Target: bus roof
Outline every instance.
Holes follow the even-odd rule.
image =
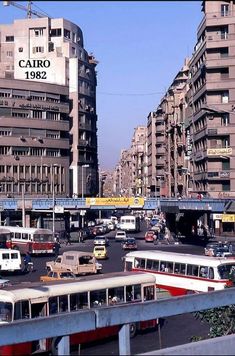
[[[150,274],[142,272],[118,272],[114,273],[108,273],[101,275],[87,276],[79,278],[75,281],[68,280],[59,282],[58,281],[45,283],[41,282],[33,283],[27,282],[7,287],[1,290],[0,301],[9,302],[15,302],[18,300],[33,300],[35,299],[44,301],[43,298],[66,294],[83,292],[101,289],[119,287],[119,286],[136,284],[141,283],[146,283],[155,284],[156,281],[154,276]]]
[[[0,233],[15,232],[33,233],[39,233],[37,234],[43,233],[52,234],[52,230],[49,229],[39,228],[21,227],[19,226],[0,226]]]
[[[135,251],[127,253],[124,257],[125,258],[144,258],[153,259],[164,261],[193,264],[204,265],[215,267],[221,264],[229,264],[227,263],[235,264],[235,258],[233,257],[218,257],[202,256],[198,255],[188,254],[173,252],[157,250],[156,251],[148,250],[146,251]]]

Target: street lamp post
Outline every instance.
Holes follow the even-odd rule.
[[[85,164],[81,166],[81,174],[82,172],[81,183],[82,187],[81,192],[82,200],[84,197],[84,170],[82,169],[90,167],[89,166],[89,164]],[[84,216],[82,213],[82,228],[84,228]]]
[[[53,164],[52,167],[52,226],[53,238],[55,235],[55,167],[59,167],[58,166],[57,164]]]

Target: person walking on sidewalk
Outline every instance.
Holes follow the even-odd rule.
[[[70,233],[68,232],[66,232],[66,245],[72,245],[71,241],[70,240]]]

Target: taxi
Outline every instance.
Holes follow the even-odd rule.
[[[57,270],[49,271],[48,274],[40,277],[40,281],[42,282],[46,282],[60,280],[72,280],[77,278],[75,274],[72,272],[67,270],[59,269]]]
[[[93,253],[95,257],[97,260],[100,259],[107,259],[108,257],[108,255],[106,247],[103,245],[96,245],[93,250]]]

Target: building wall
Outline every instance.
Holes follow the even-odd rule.
[[[76,25],[62,18],[58,19],[40,18],[16,20],[10,25],[0,25],[0,78],[9,78],[17,80],[25,80],[29,82],[33,82],[39,86],[38,92],[40,89],[40,83],[47,83],[66,86],[69,88],[70,110],[70,125],[69,130],[71,147],[69,155],[70,163],[69,169],[70,183],[69,195],[81,196],[83,191],[84,196],[89,195],[96,195],[98,192],[98,171],[97,138],[96,93],[96,73],[95,69],[97,62],[93,55],[89,55],[83,46],[83,35],[81,29]],[[84,174],[84,187],[81,186],[82,174]],[[85,169],[84,165],[89,166]]]
[[[198,29],[197,36],[197,41],[193,55],[190,62],[191,84],[191,90],[188,95],[191,106],[192,121],[188,124],[193,143],[192,147],[191,162],[193,169],[193,185],[192,189],[194,193],[201,193],[215,198],[224,197],[235,196],[235,162],[234,158],[235,146],[235,114],[233,110],[235,103],[235,87],[234,54],[235,6],[234,2],[216,1],[203,1],[204,17]]]

